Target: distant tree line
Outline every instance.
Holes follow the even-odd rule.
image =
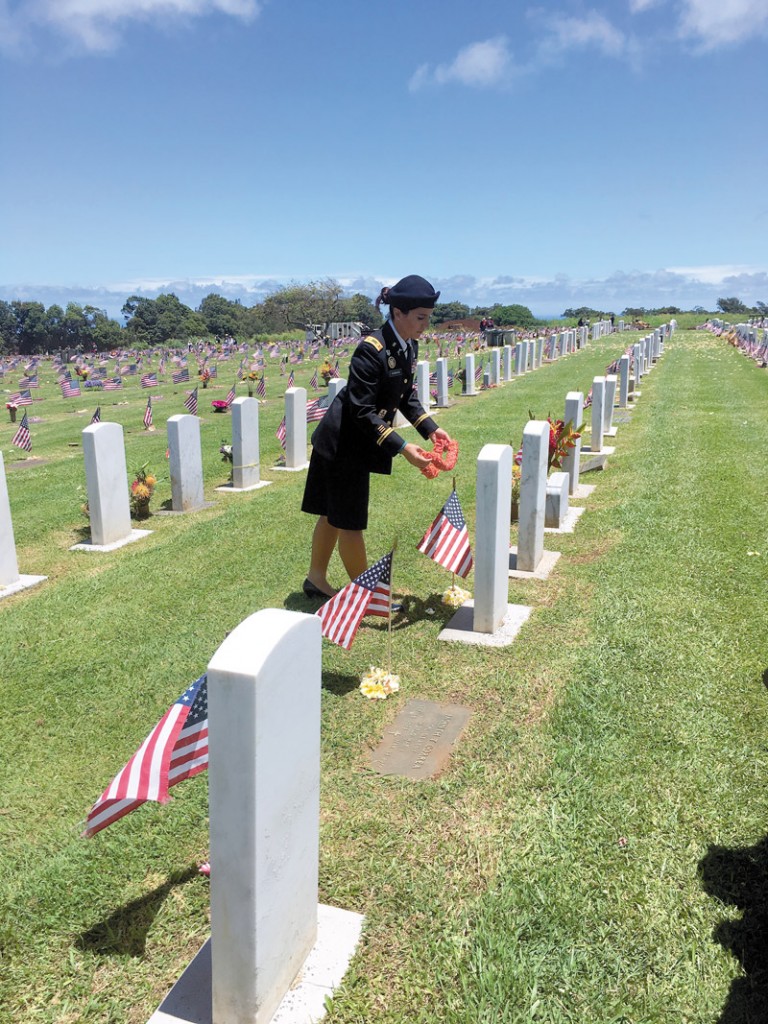
[[[369,297],[359,293],[344,298],[342,286],[335,281],[327,280],[303,285],[293,284],[277,290],[263,301],[250,307],[215,293],[206,296],[195,311],[181,302],[174,293],[162,294],[155,299],[131,294],[122,307],[124,326],[109,317],[105,311],[89,305],[68,304],[65,311],[58,304],[47,308],[38,301],[0,301],[0,352],[17,352],[29,354],[66,348],[87,351],[101,351],[123,346],[157,346],[171,341],[203,336],[248,338],[305,329],[309,325],[321,326],[334,321],[356,321],[371,327],[380,325],[382,318]]]
[[[174,293],[162,294],[155,299],[131,294],[122,307],[124,326],[109,317],[105,311],[91,305],[68,304],[65,310],[55,304],[47,308],[40,301],[0,301],[0,351],[29,354],[60,349],[103,351],[122,346],[154,346],[201,336],[251,338],[266,336],[341,321],[361,322],[370,329],[380,326],[383,318],[369,297],[360,293],[344,297],[342,286],[334,280],[329,279],[303,284],[293,283],[279,289],[251,307],[213,292],[206,296],[195,310],[182,303]],[[460,302],[437,303],[431,320],[434,326],[470,319],[491,318],[496,326],[529,329],[541,324],[527,306],[517,304],[470,307]],[[718,299],[717,307],[722,313],[768,315],[768,306],[761,301],[751,308],[735,297]],[[630,320],[652,315],[677,315],[683,311],[673,305],[657,309],[627,308],[619,315]],[[612,313],[583,306],[564,310],[563,318],[595,320]],[[701,306],[691,312],[706,313]]]
[[[673,316],[688,312],[705,315],[708,311],[701,306],[696,306],[686,311],[672,305],[657,308],[635,307],[627,307],[619,315],[625,319],[643,319],[649,316]],[[731,298],[718,298],[717,303],[717,309],[723,313],[734,314],[748,314],[764,316],[768,315],[768,305],[760,300],[753,307],[749,307],[738,298]],[[593,320],[614,315],[613,313],[588,307],[567,308],[561,315],[565,318],[581,318]]]

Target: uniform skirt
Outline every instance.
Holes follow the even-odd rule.
[[[327,460],[312,450],[301,510],[313,515],[325,516],[332,527],[339,529],[359,531],[367,528],[370,472],[336,460]]]

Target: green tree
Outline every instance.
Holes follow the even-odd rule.
[[[465,319],[470,316],[470,310],[469,306],[457,301],[445,303],[437,303],[434,308],[431,320],[434,325],[438,325],[449,321]]]
[[[341,300],[342,312],[342,319],[362,323],[369,328],[374,329],[380,326],[383,318],[381,313],[369,297],[360,293],[356,293],[351,296]]]
[[[741,300],[736,297],[730,297],[728,298],[718,298],[717,303],[718,309],[725,313],[729,314],[744,313],[748,312],[748,308]]]
[[[204,322],[206,332],[220,338],[237,334],[240,328],[242,308],[240,304],[230,300],[216,293],[211,293],[204,298],[198,307],[198,311]]]
[[[11,304],[4,300],[0,300],[0,351],[11,352],[15,350],[16,344],[16,316]]]
[[[269,331],[279,332],[291,327],[303,327],[309,324],[324,324],[345,319],[342,298],[343,289],[339,283],[331,279],[313,282],[307,285],[292,284],[276,291],[266,298],[262,304],[264,321]]]
[[[45,351],[48,346],[48,339],[45,307],[40,302],[32,301],[20,301],[14,300],[11,305],[16,321],[16,350],[23,355]]]
[[[519,327],[524,329],[536,326],[539,322],[534,316],[529,308],[518,304],[507,305],[495,304],[490,308],[489,313],[495,324],[500,327],[513,326]]]
[[[565,310],[562,315],[564,318],[573,319],[599,319],[603,317],[603,312],[587,307],[580,307],[575,309],[571,308]]]
[[[128,298],[122,308],[122,313],[127,319],[126,329],[133,340],[148,345],[160,345],[174,338],[181,339],[196,335],[204,335],[206,331],[205,321],[201,314],[195,313],[180,301],[174,293],[160,294],[155,300],[134,295]]]

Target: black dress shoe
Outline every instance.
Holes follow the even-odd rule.
[[[399,602],[392,602],[391,608],[392,614],[396,614],[404,611],[404,604]]]
[[[321,598],[324,600],[330,599],[333,595],[327,594],[318,588],[307,578],[302,585],[303,593],[309,598]]]

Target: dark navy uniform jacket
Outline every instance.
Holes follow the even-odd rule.
[[[404,440],[392,427],[396,412],[400,411],[413,425],[425,440],[438,427],[420,404],[413,389],[413,370],[409,355],[405,352],[388,321],[381,329],[370,333],[360,342],[352,356],[347,384],[334,399],[312,436],[313,448],[321,457],[346,463],[351,467],[389,475],[393,458],[403,446]],[[418,351],[416,343],[411,342],[416,360]]]

